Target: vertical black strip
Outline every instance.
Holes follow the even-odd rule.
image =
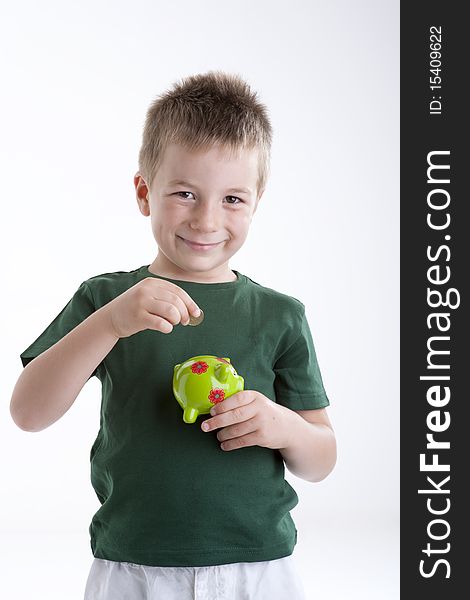
[[[463,182],[470,169],[470,155],[464,144],[464,137],[469,138],[468,101],[469,45],[468,24],[463,15],[464,3],[427,1],[401,3],[401,254],[401,557],[401,598],[450,599],[468,597],[467,580],[470,576],[470,562],[467,549],[469,525],[464,511],[469,501],[465,491],[468,475],[470,424],[468,405],[470,400],[466,377],[470,372],[468,289],[470,249],[469,193]]]

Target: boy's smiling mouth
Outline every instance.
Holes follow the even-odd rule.
[[[177,235],[176,237],[183,241],[186,244],[191,248],[197,250],[209,250],[216,247],[217,246],[223,242],[210,243],[212,244],[199,243],[194,241],[192,241],[188,240]]]

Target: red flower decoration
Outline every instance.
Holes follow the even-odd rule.
[[[223,401],[225,396],[225,393],[223,389],[212,389],[210,392],[208,397],[210,401],[211,402],[215,404]]]
[[[202,374],[206,372],[208,368],[208,364],[206,362],[202,361],[198,361],[198,362],[193,363],[191,367],[192,372],[196,374]]]

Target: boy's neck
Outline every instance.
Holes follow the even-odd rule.
[[[238,276],[226,265],[227,268],[217,273],[192,273],[188,271],[170,269],[161,264],[156,258],[148,267],[148,270],[154,275],[176,280],[201,283],[220,283],[236,281]]]

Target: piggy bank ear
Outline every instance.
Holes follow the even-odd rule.
[[[228,382],[227,381],[231,372],[231,368],[230,365],[221,363],[216,366],[214,370],[216,378],[222,383]]]
[[[178,365],[175,365],[174,370],[175,372],[180,366],[180,364],[176,364]]]

